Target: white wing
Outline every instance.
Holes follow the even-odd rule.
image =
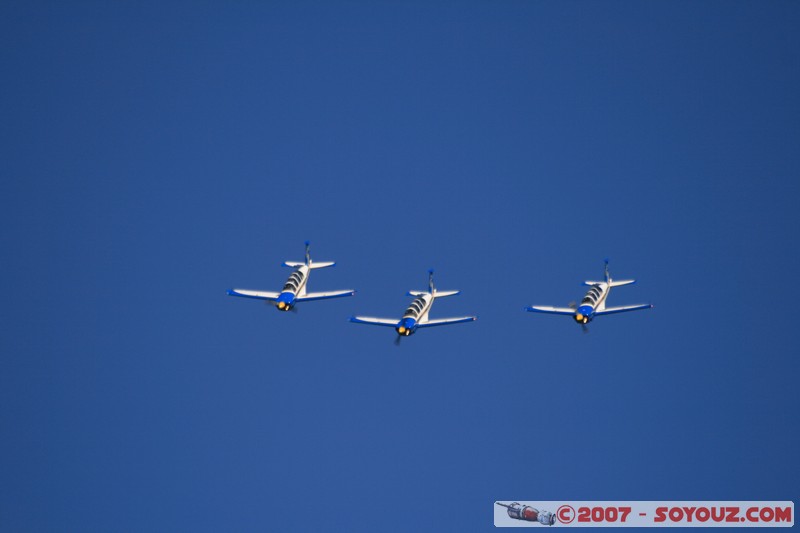
[[[601,315],[617,313],[632,311],[638,310],[649,309],[654,306],[650,304],[639,304],[641,305],[636,305],[617,307],[608,307],[602,310],[595,311],[595,315]]]
[[[398,325],[400,319],[377,318],[373,317],[357,316],[351,316],[349,319],[351,322],[370,325],[376,325],[394,327]]]
[[[351,296],[356,292],[353,290],[341,290],[339,291],[320,292],[312,293],[307,293],[301,296],[298,296],[294,299],[298,302],[303,302],[308,301]]]
[[[417,327],[420,328],[447,325],[460,323],[469,322],[477,320],[477,317],[473,316],[469,316],[465,317],[459,317],[439,319],[430,320],[426,322],[418,323]]]
[[[249,290],[239,289],[229,289],[227,292],[228,295],[242,297],[258,299],[263,300],[273,301],[278,299],[280,293],[276,292],[260,291]]]
[[[575,309],[569,308],[564,308],[544,306],[530,306],[525,308],[526,311],[533,312],[552,314],[567,315],[572,315],[575,313]]]

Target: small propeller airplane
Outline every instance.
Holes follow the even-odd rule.
[[[572,315],[574,320],[581,325],[584,332],[588,332],[587,324],[597,316],[652,308],[653,304],[641,304],[617,307],[606,307],[606,301],[612,287],[624,286],[635,283],[635,280],[613,280],[610,276],[608,266],[608,259],[605,259],[605,281],[584,281],[583,285],[591,287],[578,306],[574,303],[565,308],[542,306],[529,306],[524,309],[530,312],[564,315]]]
[[[297,303],[318,300],[351,296],[356,292],[352,290],[344,290],[312,293],[306,292],[307,285],[311,270],[334,266],[336,262],[312,262],[310,255],[310,242],[305,241],[305,262],[284,262],[282,266],[297,268],[288,278],[281,292],[273,292],[236,289],[228,289],[227,295],[264,300],[281,311],[289,311],[294,309]]]
[[[360,316],[352,316],[348,319],[353,323],[394,327],[398,335],[395,340],[395,344],[399,345],[400,338],[411,335],[421,328],[454,324],[475,321],[477,317],[471,316],[437,319],[432,320],[427,317],[436,298],[457,295],[461,291],[444,291],[436,290],[433,281],[433,270],[428,271],[429,277],[428,291],[409,291],[406,295],[415,297],[400,319],[379,318]]]

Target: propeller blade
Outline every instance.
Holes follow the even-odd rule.
[[[397,335],[394,341],[394,345],[398,347],[400,346],[400,344],[402,337],[401,335]]]
[[[573,301],[568,304],[568,307],[574,310],[577,309],[577,302]]]
[[[589,333],[589,329],[587,325],[585,324],[581,324],[582,330],[584,334],[585,334]]]

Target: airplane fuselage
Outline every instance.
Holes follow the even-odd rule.
[[[582,300],[580,304],[575,311],[573,318],[578,324],[587,324],[593,320],[596,311],[604,309],[606,300],[610,291],[610,285],[607,281],[593,284]]]
[[[402,336],[409,336],[415,332],[420,321],[426,319],[435,298],[431,293],[424,293],[415,298],[406,310],[395,328],[398,334]]]
[[[308,281],[310,268],[307,264],[299,267],[289,276],[276,302],[277,309],[283,311],[289,311],[294,306],[296,296],[305,294],[306,285]]]

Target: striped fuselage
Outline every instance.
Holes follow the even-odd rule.
[[[573,317],[575,321],[581,324],[586,324],[592,320],[596,310],[602,310],[605,306],[605,302],[609,292],[609,283],[597,283],[591,286],[591,287],[582,300],[580,305],[575,311]]]
[[[309,267],[304,265],[299,267],[289,276],[276,302],[277,308],[283,311],[289,311],[294,306],[295,296],[304,294],[306,285],[308,280]]]
[[[395,328],[398,334],[405,336],[411,335],[416,331],[418,323],[427,317],[429,311],[434,299],[431,294],[426,293],[420,295],[415,298],[406,310]]]

